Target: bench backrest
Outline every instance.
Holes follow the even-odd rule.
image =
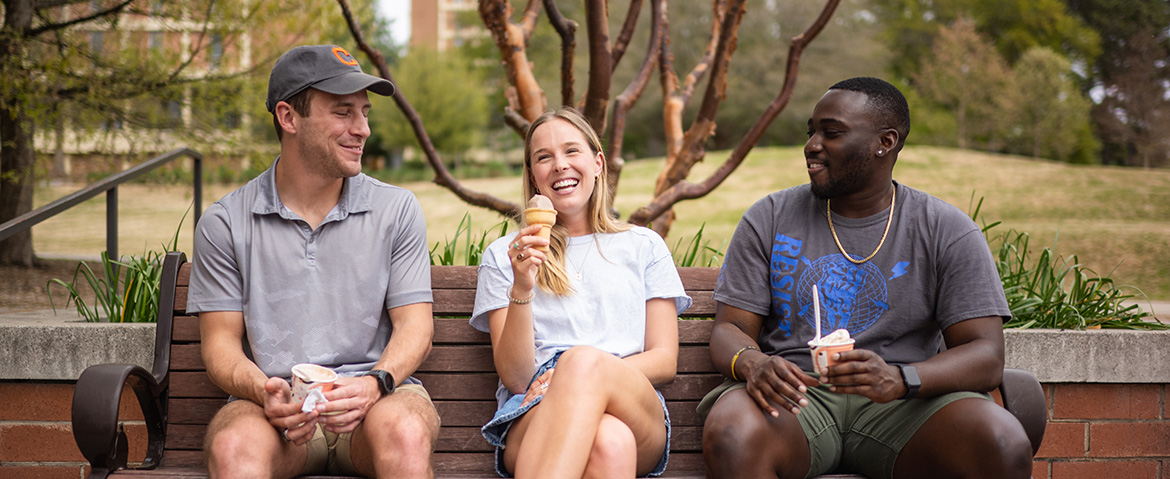
[[[434,300],[435,330],[433,349],[414,376],[423,381],[443,420],[435,454],[436,473],[493,471],[492,447],[481,436],[479,428],[492,417],[496,406],[494,395],[498,380],[493,364],[489,335],[473,329],[467,321],[474,304],[477,268],[472,266],[434,266],[431,271]],[[156,363],[156,371],[165,370],[169,381],[169,393],[164,466],[198,466],[202,464],[201,448],[207,424],[228,396],[209,381],[201,357],[198,319],[185,312],[190,268],[181,254],[173,253],[166,260],[177,274],[162,279],[162,293],[175,293],[173,311],[160,312],[159,336],[156,351],[169,349],[169,364]],[[679,319],[680,346],[677,378],[660,390],[666,399],[672,421],[671,456],[668,470],[701,471],[701,421],[695,411],[698,400],[723,380],[710,363],[708,344],[711,321]],[[684,285],[695,304],[685,312],[684,318],[708,318],[714,316],[715,304],[711,294],[719,271],[715,268],[679,268]]]

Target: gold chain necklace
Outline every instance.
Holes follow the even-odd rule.
[[[827,212],[826,214],[831,232],[837,246],[845,258],[855,264],[861,264],[873,258],[882,247],[887,236],[891,224],[894,211],[894,207],[896,203],[896,185],[893,191],[890,209],[890,214],[882,236],[876,249],[868,256],[860,260],[856,260],[847,253],[836,234],[831,217],[831,198],[827,200],[826,204]]]
[[[593,243],[592,241],[588,244],[588,248],[579,265],[573,265],[571,260],[568,255],[567,248],[565,256],[567,264],[568,262],[574,268],[575,272],[575,278],[580,281],[582,278],[582,269],[585,263],[585,261],[593,249]],[[596,236],[594,236],[594,240],[596,241]]]

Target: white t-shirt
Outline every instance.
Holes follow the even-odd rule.
[[[536,353],[534,366],[539,366],[559,352],[578,345],[589,345],[622,357],[642,352],[645,346],[646,302],[654,298],[674,298],[677,312],[681,313],[691,305],[691,298],[686,294],[669,250],[658,233],[643,227],[634,227],[624,232],[568,238],[566,267],[574,293],[564,296],[553,295],[536,288],[532,304]],[[488,312],[508,306],[507,293],[513,282],[513,273],[507,250],[518,233],[514,232],[493,242],[486,250],[479,269],[476,299],[470,324],[478,330],[489,332]],[[582,279],[575,279],[579,271]]]

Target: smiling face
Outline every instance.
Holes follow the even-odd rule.
[[[318,173],[327,178],[344,178],[356,175],[361,172],[361,158],[365,141],[369,136],[368,113],[371,106],[365,90],[346,95],[336,95],[318,91],[313,93],[309,116],[303,117],[297,116],[296,140],[298,148],[306,163]]]
[[[537,192],[549,198],[558,212],[558,221],[565,220],[580,221],[586,219],[598,176],[603,166],[603,156],[594,150],[585,136],[576,126],[561,118],[553,118],[534,127],[528,142],[528,162],[531,184]]]
[[[882,129],[875,126],[868,111],[867,96],[861,92],[834,89],[827,92],[817,104],[808,123],[809,138],[804,149],[812,191],[818,198],[835,198],[856,194],[871,186],[888,184],[889,171],[881,172],[887,167],[886,162],[878,161],[877,152],[882,149]]]

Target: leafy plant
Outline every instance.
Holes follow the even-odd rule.
[[[472,242],[470,214],[466,212],[458,226],[452,239],[445,238],[445,242],[436,242],[435,246],[430,249],[431,265],[455,265],[458,257],[462,257],[462,265],[479,265],[482,260],[483,253],[490,242],[507,234],[508,221],[504,220],[481,233],[477,241]],[[500,233],[489,240],[488,233],[498,227]],[[460,242],[461,237],[463,241],[462,246]]]
[[[677,267],[684,267],[701,266],[708,267],[719,266],[724,255],[722,251],[723,243],[717,248],[710,246],[710,239],[704,240],[703,235],[705,224],[704,222],[693,237],[684,244],[681,237],[674,247],[672,253]]]
[[[992,250],[1013,318],[1003,326],[1009,328],[1100,329],[1126,329],[1159,330],[1170,329],[1170,324],[1162,323],[1136,304],[1123,304],[1134,299],[1138,295],[1125,293],[1122,288],[1130,288],[1145,296],[1137,287],[1118,285],[1107,275],[1101,276],[1078,262],[1076,255],[1061,257],[1050,247],[1043,248],[1033,260],[1030,256],[1029,234],[1011,229],[1001,234],[992,235],[988,232],[1001,222],[982,225],[982,231]],[[971,216],[977,220],[983,199],[981,197]]]
[[[75,306],[79,315],[89,322],[101,322],[104,318],[109,322],[155,322],[157,318],[162,266],[166,253],[177,250],[179,232],[190,207],[181,219],[169,244],[162,244],[162,251],[146,251],[142,257],[130,256],[124,261],[111,259],[106,251],[101,252],[101,269],[96,274],[86,262],[80,262],[69,282],[54,278],[46,284],[51,306],[56,310],[50,285],[55,283],[64,287],[68,293],[65,308],[72,302]],[[87,303],[79,288],[79,277],[85,280],[94,294],[94,304]]]

